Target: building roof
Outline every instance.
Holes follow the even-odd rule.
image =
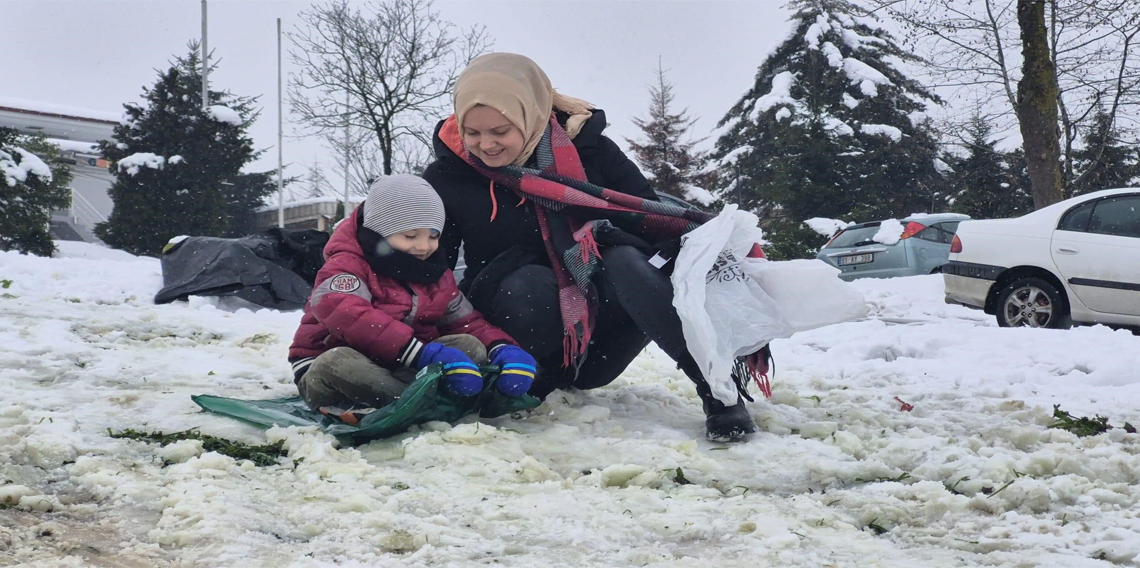
[[[117,113],[87,109],[31,100],[0,96],[0,110],[19,113],[61,118],[73,120],[108,124],[113,127],[118,124],[121,115]]]
[[[41,134],[52,139],[68,140],[90,144],[112,138],[114,129],[119,123],[112,113],[69,107],[47,103],[0,97],[0,127],[12,128],[23,134]]]

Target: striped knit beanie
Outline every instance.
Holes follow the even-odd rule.
[[[385,237],[411,230],[425,228],[442,232],[445,220],[445,215],[443,203],[431,185],[420,177],[408,174],[399,174],[379,178],[371,186],[363,208],[363,226]]]

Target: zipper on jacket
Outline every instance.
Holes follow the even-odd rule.
[[[400,284],[411,294],[411,307],[408,314],[404,319],[404,323],[411,325],[413,324],[418,311],[419,303],[419,297],[413,289],[405,283]]]

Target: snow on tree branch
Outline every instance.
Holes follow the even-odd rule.
[[[52,174],[50,168],[38,157],[22,148],[11,146],[2,146],[0,150],[0,174],[3,174],[5,183],[10,187],[15,187],[17,182],[26,182],[29,175],[34,175],[46,182],[52,181]],[[20,160],[16,161],[15,156],[19,156]]]

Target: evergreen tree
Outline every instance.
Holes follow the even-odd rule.
[[[1114,124],[1111,116],[1101,107],[1094,118],[1093,125],[1084,137],[1084,147],[1074,152],[1074,162],[1075,178],[1071,186],[1071,196],[1099,190],[1133,186],[1140,182],[1140,147],[1134,139],[1131,143],[1123,143],[1125,133]]]
[[[48,229],[52,211],[66,207],[69,203],[71,174],[67,165],[61,161],[59,148],[47,142],[42,135],[20,136],[15,129],[0,128],[0,251],[15,251],[49,257],[56,251]]]
[[[718,124],[724,132],[717,141],[714,157],[719,160],[723,182],[719,188],[721,200],[741,202],[742,207],[761,215],[772,240],[770,247],[774,258],[807,256],[824,243],[820,236],[801,224],[806,218],[821,217],[860,221],[900,217],[914,212],[944,209],[943,181],[935,166],[938,145],[929,122],[921,117],[928,103],[940,103],[936,96],[895,67],[895,61],[913,62],[916,58],[898,47],[889,33],[876,25],[876,19],[845,0],[794,0],[788,5],[796,11],[791,20],[794,32],[760,65],[754,85]]]
[[[960,158],[950,157],[946,160],[952,165],[952,211],[966,214],[975,219],[1015,217],[1033,211],[1032,194],[1027,190],[1028,178],[1022,182],[1017,172],[1025,169],[1023,156],[1007,154],[998,151],[992,138],[992,129],[986,120],[979,115],[974,115],[967,124],[965,130],[968,154]]]
[[[689,186],[703,187],[708,180],[708,174],[702,171],[706,162],[704,154],[693,150],[698,141],[685,141],[696,119],[687,117],[687,109],[675,114],[672,106],[675,98],[672,84],[666,80],[665,73],[659,62],[657,73],[657,83],[649,86],[650,102],[648,119],[633,118],[633,122],[644,132],[644,140],[636,141],[626,138],[637,162],[650,176],[654,189],[684,199],[692,198],[686,190]]]
[[[125,120],[114,129],[114,141],[101,141],[100,150],[111,163],[116,179],[109,192],[115,206],[109,220],[96,226],[96,234],[108,244],[135,254],[158,255],[168,239],[179,235],[236,237],[256,230],[255,213],[265,197],[277,189],[270,173],[242,173],[242,168],[260,155],[246,130],[260,112],[254,109],[255,97],[237,97],[226,91],[209,91],[209,108],[202,109],[200,61],[196,44],[191,43],[189,56],[177,58],[152,87],[142,89],[146,105],[126,104]]]

